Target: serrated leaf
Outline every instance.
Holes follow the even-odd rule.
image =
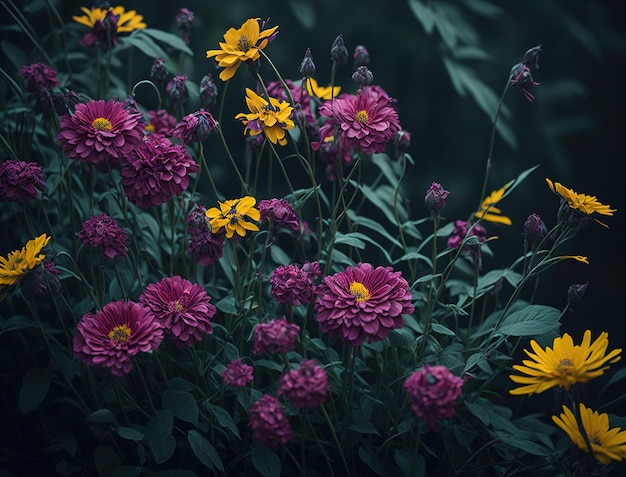
[[[503,321],[501,325],[496,332],[508,336],[535,336],[544,334],[558,327],[558,321],[560,317],[560,311],[555,308],[543,305],[530,305],[522,309],[509,314]]]
[[[224,472],[223,464],[216,450],[209,441],[205,438],[196,430],[190,430],[188,433],[188,441],[195,455],[205,466],[212,470],[216,468],[220,471]]]

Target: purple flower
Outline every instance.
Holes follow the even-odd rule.
[[[187,254],[192,255],[200,266],[206,266],[215,264],[223,255],[224,237],[222,234],[213,234],[206,216],[206,207],[202,206],[198,206],[189,213],[187,218],[188,226],[189,239],[186,250]]]
[[[454,417],[455,411],[455,404],[462,391],[464,380],[454,375],[444,366],[432,366],[426,365],[421,369],[416,371],[408,377],[404,384],[410,399],[413,411],[428,423],[431,428],[439,430],[438,420]]]
[[[172,136],[174,137],[183,139],[184,144],[187,144],[191,142],[202,142],[208,137],[210,133],[216,129],[217,124],[210,112],[200,109],[200,110],[186,116],[177,124],[172,132]]]
[[[284,408],[276,397],[265,393],[261,398],[252,405],[250,409],[250,416],[249,425],[253,431],[254,437],[267,446],[271,448],[276,448],[281,444],[285,444],[292,440],[293,434]]]
[[[23,202],[37,197],[38,190],[44,190],[46,186],[43,178],[41,166],[33,162],[28,162],[8,159],[0,164],[0,202],[9,201],[14,201]]]
[[[449,196],[449,191],[445,190],[439,183],[433,182],[427,192],[425,198],[425,204],[430,210],[433,217],[439,216],[439,212],[446,206],[445,199]]]
[[[181,33],[181,35],[185,43],[189,43],[189,36],[193,26],[195,18],[193,12],[186,8],[182,8],[176,16],[175,20],[178,27]]]
[[[178,276],[164,278],[157,283],[153,283],[147,286],[145,292],[140,296],[139,301],[142,305],[151,311],[162,324],[167,334],[171,336],[178,348],[189,347],[202,339],[204,335],[211,334],[213,330],[210,320],[216,313],[216,307],[210,303],[211,298],[202,286],[191,282]]]
[[[159,346],[163,338],[163,330],[159,322],[149,310],[134,302],[121,300],[109,303],[96,313],[88,313],[83,316],[77,326],[77,334],[74,338],[73,345],[74,356],[90,366],[108,367],[114,375],[120,377],[130,372],[133,367],[133,357],[139,353],[152,351]]]
[[[274,225],[286,225],[295,231],[299,230],[300,225],[299,220],[292,205],[284,199],[273,198],[268,200],[261,200],[258,205],[258,208],[260,212],[261,221],[267,221]]]
[[[174,196],[178,196],[189,187],[189,174],[199,172],[199,166],[192,158],[183,145],[172,144],[168,139],[157,136],[148,136],[145,141],[133,150],[128,156],[122,167],[121,174],[122,178],[121,182],[127,197],[140,207],[148,208],[152,205],[157,206],[170,200]]]
[[[328,379],[326,371],[321,367],[316,365],[314,360],[303,359],[299,369],[294,369],[282,376],[279,388],[279,394],[285,395],[289,400],[292,406],[299,408],[314,408],[326,400],[328,388]]]
[[[85,47],[89,47],[97,43],[103,45],[107,48],[111,46],[115,46],[119,43],[117,38],[119,17],[110,9],[106,13],[104,19],[96,19],[91,30],[84,34],[80,41],[81,46]]]
[[[216,85],[210,73],[203,77],[200,83],[199,90],[199,95],[202,99],[203,105],[206,110],[211,110],[217,103],[218,94],[218,90]]]
[[[153,63],[150,73],[150,77],[154,82],[159,83],[163,82],[167,78],[168,74],[167,68],[165,65],[164,59],[160,58],[156,58]]]
[[[93,216],[83,223],[81,230],[77,235],[85,247],[91,247],[100,249],[105,257],[112,260],[118,256],[127,256],[128,245],[127,241],[128,235],[126,231],[119,226],[118,222],[110,217],[105,213]]]
[[[172,109],[176,109],[188,100],[188,94],[186,84],[187,75],[177,75],[171,80],[167,83],[166,88],[166,93],[169,100],[170,105]]]
[[[23,66],[19,71],[21,75],[24,79],[26,84],[26,91],[33,93],[38,93],[40,89],[50,90],[57,86],[60,84],[56,76],[56,71],[51,67],[43,63],[34,63],[34,64]]]
[[[265,352],[269,354],[276,354],[295,350],[298,333],[300,329],[298,325],[288,323],[285,318],[279,318],[266,323],[258,323],[254,329],[254,341],[253,354],[256,355]]]
[[[295,306],[310,303],[315,297],[315,285],[314,280],[321,275],[321,273],[318,262],[315,261],[311,263],[307,262],[302,267],[296,264],[284,265],[279,266],[274,270],[270,279],[271,288],[270,291],[272,297],[278,302]]]
[[[459,248],[463,242],[468,233],[469,228],[472,224],[463,220],[455,220],[453,233],[448,237],[447,244],[448,248]],[[469,234],[471,236],[475,236],[481,244],[487,239],[487,230],[479,224],[474,224]],[[474,252],[480,249],[475,245],[464,245],[464,251]]]
[[[147,132],[163,137],[169,137],[172,133],[176,125],[176,118],[170,114],[164,108],[156,111],[152,110],[148,111],[149,117],[148,125],[145,128]]]
[[[530,92],[530,88],[541,84],[535,81],[534,81],[529,67],[526,64],[520,63],[513,67],[510,73],[510,81],[514,88],[521,92],[529,102],[534,102],[535,96]]]
[[[338,337],[352,346],[360,346],[367,337],[371,343],[386,338],[391,330],[402,327],[404,323],[402,315],[413,313],[414,307],[411,302],[412,298],[407,281],[401,276],[401,272],[395,272],[389,267],[378,267],[374,269],[372,265],[367,263],[361,263],[356,266],[324,278],[322,283],[316,289],[317,299],[314,304],[317,321],[321,323],[322,331]]]
[[[531,245],[536,244],[539,240],[543,238],[545,228],[543,223],[539,215],[534,213],[529,215],[524,224],[524,236],[526,241]]]
[[[60,272],[56,267],[54,261],[47,261],[29,271],[29,272],[25,274],[21,281],[23,288],[38,297],[43,297],[50,293],[57,294],[61,291],[62,287],[59,278]]]
[[[253,381],[253,367],[242,362],[241,358],[239,358],[228,364],[221,376],[226,384],[236,387],[245,387],[249,383]]]
[[[113,100],[106,101],[100,100],[91,100],[85,104],[81,103],[76,105],[74,114],[65,114],[60,119],[60,131],[57,137],[61,147],[69,157],[99,165],[106,160],[122,161],[140,144],[144,136],[141,115],[125,109],[124,103]]]

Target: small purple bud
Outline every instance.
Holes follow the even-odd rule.
[[[568,297],[567,299],[568,305],[572,305],[580,301],[584,295],[588,287],[589,282],[582,284],[573,284],[569,286],[568,291]]]
[[[539,55],[542,51],[541,45],[532,48],[527,51],[523,56],[522,63],[526,64],[529,68],[534,69],[539,69],[538,59],[539,61]]]
[[[310,77],[314,75],[316,70],[315,64],[314,64],[310,48],[307,48],[304,58],[301,63],[300,68],[300,72],[303,77]]]
[[[370,85],[373,81],[373,75],[371,71],[365,66],[359,66],[353,74],[352,76],[352,80],[361,87]]]
[[[433,216],[438,216],[440,211],[446,206],[445,199],[449,196],[450,192],[444,189],[439,183],[433,182],[427,192],[425,198],[425,205],[430,209]]]
[[[524,224],[524,235],[525,239],[530,245],[534,245],[537,242],[544,237],[544,225],[539,215],[534,213],[529,215]]]
[[[348,56],[348,51],[345,46],[342,34],[339,34],[335,39],[332,45],[330,53],[331,53],[331,60],[335,62],[337,66],[342,66],[346,63]]]
[[[356,69],[361,66],[367,66],[370,60],[370,56],[368,50],[362,45],[358,45],[355,49],[353,56],[354,60],[354,65],[353,69],[357,70]]]
[[[158,58],[155,59],[151,68],[150,76],[153,81],[158,83],[163,82],[167,77],[168,73],[164,59]]]

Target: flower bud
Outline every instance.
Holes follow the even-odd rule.
[[[301,63],[300,68],[300,72],[303,77],[310,77],[315,74],[316,68],[312,58],[312,54],[310,48],[307,48],[304,58]]]
[[[411,139],[411,135],[409,131],[403,130],[399,130],[396,134],[394,140],[394,144],[397,152],[402,153],[406,151],[410,145]]]
[[[185,43],[189,43],[189,36],[193,26],[194,20],[194,13],[186,8],[182,8],[177,15],[175,19],[178,27],[181,33],[181,35]]]
[[[168,72],[165,65],[165,61],[160,58],[155,59],[151,68],[150,77],[153,81],[158,83],[163,82],[167,78]]]
[[[339,34],[335,39],[332,45],[330,53],[331,53],[331,60],[335,62],[337,66],[342,66],[346,63],[348,56],[348,51],[345,46],[342,34]]]
[[[569,286],[568,291],[568,296],[567,301],[568,305],[572,305],[580,301],[586,292],[587,288],[588,288],[589,282],[582,284],[573,284]]]
[[[439,183],[433,182],[427,192],[425,198],[425,205],[430,209],[433,216],[438,216],[440,211],[446,206],[445,200],[449,194],[449,191],[445,190]]]
[[[353,69],[357,70],[356,69],[361,66],[367,66],[370,60],[370,56],[368,50],[362,45],[357,45],[354,52],[353,56],[354,60],[354,65]]]
[[[525,239],[530,245],[534,245],[534,244],[544,237],[544,226],[539,215],[534,213],[529,215],[524,224],[524,235]]]
[[[373,81],[373,75],[371,71],[365,66],[359,66],[353,74],[352,76],[352,80],[361,87],[370,85]]]
[[[533,69],[539,69],[538,58],[539,60],[539,54],[542,50],[541,45],[532,48],[527,51],[523,56],[522,63],[526,64],[529,68]]]
[[[186,79],[187,79],[186,75],[177,75],[167,84],[166,89],[167,96],[169,100],[172,107],[175,108],[179,105],[182,105],[188,98],[187,94]]]
[[[199,95],[203,101],[203,105],[205,109],[209,110],[214,107],[217,103],[218,94],[218,90],[216,85],[210,73],[203,77],[200,83],[199,90]]]

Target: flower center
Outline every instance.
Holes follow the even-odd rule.
[[[11,266],[12,267],[9,269],[13,271],[18,269],[20,262],[21,264],[24,260],[24,258],[22,257],[17,257],[14,262]]]
[[[356,115],[356,121],[362,124],[364,124],[368,122],[369,116],[366,110],[360,110]]]
[[[237,45],[239,50],[245,52],[249,51],[250,46],[248,42],[248,40],[246,36],[242,35],[239,39]]]
[[[92,127],[97,130],[111,131],[112,130],[112,126],[111,122],[107,119],[102,117],[98,117],[92,121]]]
[[[350,286],[350,293],[356,297],[356,301],[359,303],[367,301],[372,297],[369,291],[362,283],[354,281]]]
[[[126,324],[114,327],[109,333],[108,338],[116,344],[123,344],[127,342],[130,337],[131,333],[131,328]]]
[[[603,445],[602,444],[601,440],[596,436],[595,435],[593,436],[589,436],[590,442],[592,444],[599,446]]]
[[[563,359],[559,362],[558,367],[559,369],[564,368],[570,368],[574,366],[572,361],[569,359]]]

